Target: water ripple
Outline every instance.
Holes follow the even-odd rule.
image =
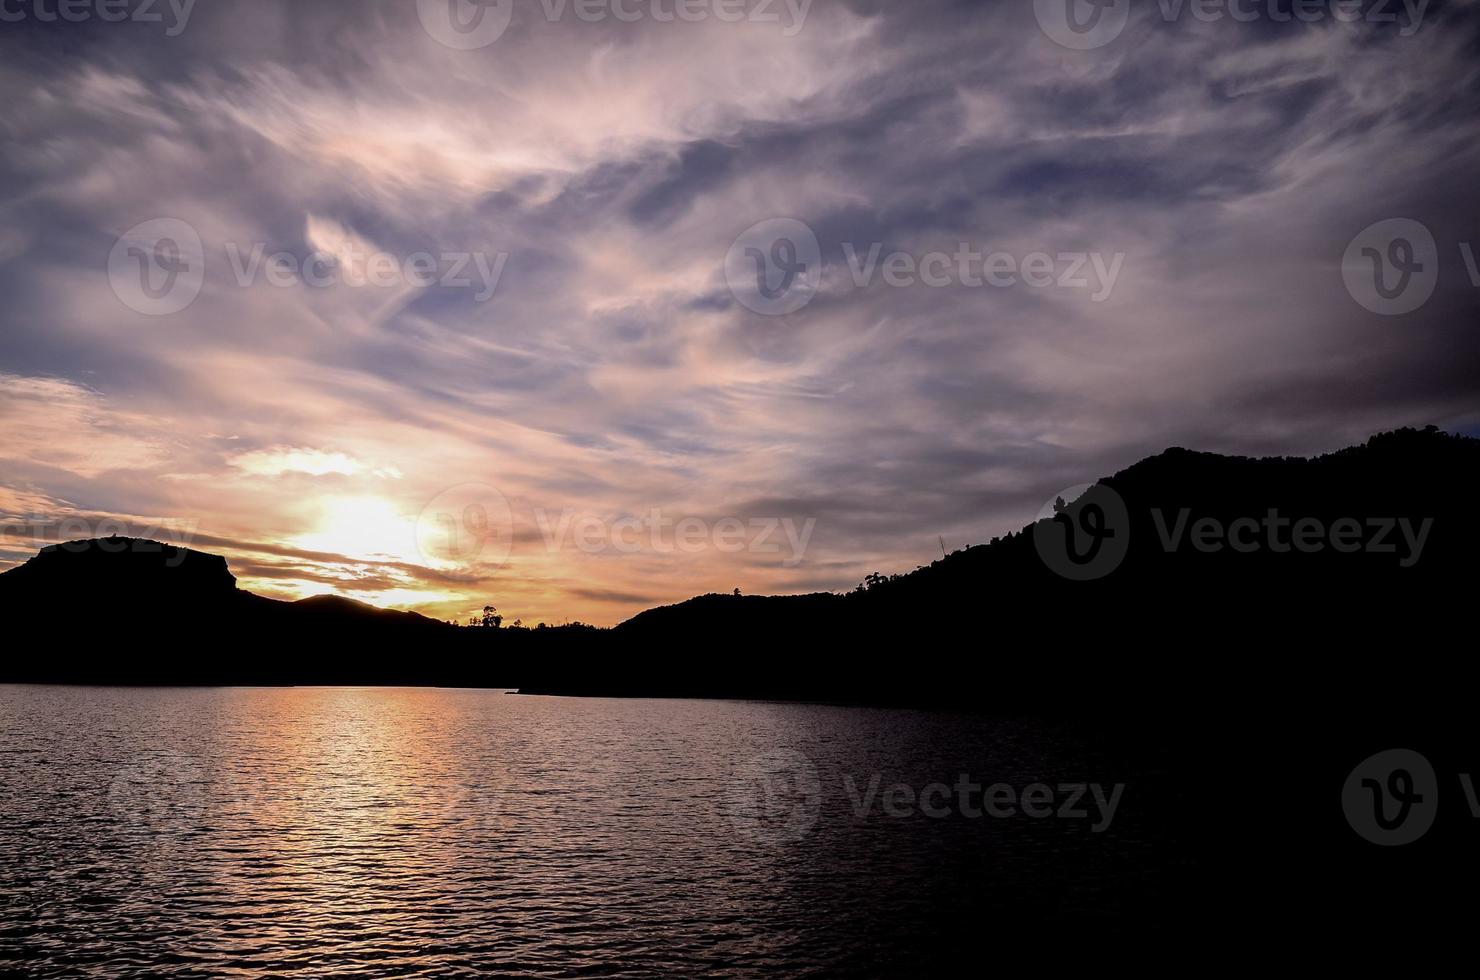
[[[1080,912],[1086,925],[1109,923],[1171,884],[1143,859],[1144,818],[1128,808],[1112,833],[1093,835],[1083,822],[861,816],[849,791],[880,772],[918,784],[964,771],[1024,783],[1088,776],[1094,754],[1054,732],[959,716],[768,704],[544,699],[474,691],[321,689],[184,691],[0,687],[0,967],[39,976],[385,977],[516,975],[548,977],[790,976],[909,972],[961,929],[1010,935],[1025,914]],[[1096,904],[1093,881],[1119,880],[1115,901]]]

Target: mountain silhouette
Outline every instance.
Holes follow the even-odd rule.
[[[239,590],[222,557],[122,537],[54,546],[0,577],[0,607],[11,632],[27,640],[0,671],[0,679],[175,683],[418,683],[519,688],[528,693],[782,698],[882,702],[963,701],[1010,691],[1136,691],[1164,687],[1172,678],[1205,685],[1255,675],[1320,687],[1387,675],[1430,649],[1454,648],[1466,622],[1480,531],[1471,497],[1480,471],[1480,441],[1431,429],[1385,432],[1359,446],[1318,457],[1245,458],[1171,448],[1100,481],[1028,527],[901,575],[872,575],[853,592],[789,596],[708,595],[642,613],[611,629],[462,630],[419,616],[327,596],[284,603]]]
[[[109,538],[76,541],[44,548],[34,558],[0,575],[0,599],[29,614],[71,616],[73,629],[100,626],[119,630],[153,623],[229,626],[237,628],[356,629],[435,629],[446,625],[411,612],[388,611],[341,597],[319,596],[292,602],[270,599],[239,589],[224,557],[156,541],[114,536]]]
[[[55,544],[0,576],[0,609],[11,628],[29,641],[17,644],[1,676],[17,679],[81,681],[91,683],[257,683],[353,676],[368,683],[403,678],[402,668],[377,664],[365,653],[389,642],[410,646],[457,632],[447,625],[415,613],[385,610],[344,598],[323,595],[292,602],[269,599],[238,588],[224,558],[167,543],[133,538],[112,537]]]

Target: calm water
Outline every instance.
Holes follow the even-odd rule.
[[[1147,927],[1145,911],[1170,902],[1186,869],[1165,857],[1176,803],[1162,792],[1155,767],[1130,767],[1105,753],[1092,735],[1049,724],[953,714],[764,703],[550,699],[477,691],[386,689],[120,689],[0,687],[0,967],[40,976],[419,976],[499,973],[538,976],[911,974],[968,951],[1024,941],[1036,927],[1093,935]],[[935,789],[925,801],[906,802],[933,783],[955,784],[963,772],[980,784],[1047,785],[1055,800],[994,818]],[[1123,787],[1109,822],[1086,791],[1086,817],[1057,813],[1079,782]]]

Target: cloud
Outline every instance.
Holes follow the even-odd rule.
[[[817,2],[794,37],[775,24],[549,21],[529,3],[490,49],[455,53],[429,37],[409,3],[311,4],[203,4],[180,37],[28,21],[0,35],[7,92],[0,212],[0,487],[28,508],[176,518],[247,565],[243,583],[285,596],[334,587],[360,598],[420,596],[430,613],[458,617],[492,599],[512,617],[615,622],[643,605],[741,586],[746,593],[849,587],[870,570],[899,570],[1027,523],[1051,495],[1172,445],[1236,452],[1317,453],[1399,424],[1478,425],[1474,296],[1457,245],[1473,241],[1480,123],[1460,106],[1480,88],[1475,4],[1433,8],[1412,37],[1366,23],[1166,23],[1150,4],[1103,50],[1071,53],[1040,32],[1028,4]],[[644,514],[655,508],[676,517],[817,520],[800,566],[749,553],[599,555],[543,545],[534,513]],[[844,250],[950,254],[964,242],[979,252],[1124,255],[1114,290],[1097,303],[1085,289],[858,284]],[[1424,222],[1444,246],[1439,289],[1421,311],[1395,320],[1367,312],[1344,291],[1339,266],[1347,242],[1371,222],[1401,214]],[[182,313],[150,318],[119,303],[105,272],[112,241],[139,222],[164,215],[190,223],[206,247],[203,289]],[[302,266],[317,253],[508,257],[494,295],[443,283],[381,289],[240,277],[230,259],[259,249]],[[817,295],[790,317],[757,316],[734,299],[724,276],[726,251],[745,228],[784,215],[815,229],[824,261]],[[510,505],[514,547],[507,565],[448,569],[419,561],[402,533],[441,494],[468,485],[494,488]]]
[[[401,473],[393,467],[372,469],[361,462],[343,453],[303,448],[274,447],[269,449],[254,450],[228,459],[229,464],[250,474],[261,476],[279,476],[285,473],[303,473],[313,476],[336,475],[353,476],[369,472],[375,475],[396,478]]]
[[[148,469],[167,459],[168,451],[161,432],[161,419],[117,408],[97,391],[63,378],[25,377],[0,373],[0,430],[6,434],[0,444],[0,460],[10,478],[55,469],[88,479],[121,469]]]

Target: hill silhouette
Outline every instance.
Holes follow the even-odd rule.
[[[399,665],[378,663],[370,651],[393,644],[412,646],[458,632],[445,624],[414,613],[385,610],[342,597],[320,596],[287,603],[239,589],[225,558],[162,542],[122,537],[67,542],[42,549],[34,558],[0,575],[0,608],[12,634],[21,636],[0,676],[10,679],[73,681],[92,683],[261,683],[350,677],[368,683],[389,682],[407,676]]]
[[[778,652],[780,675],[715,678],[711,657],[649,673],[623,662],[570,678],[537,679],[528,689],[568,693],[716,693],[903,701],[971,699],[985,682],[1124,690],[1160,688],[1179,675],[1208,684],[1256,673],[1314,685],[1352,682],[1356,673],[1392,670],[1394,661],[1454,647],[1445,632],[1464,628],[1480,535],[1470,494],[1480,473],[1480,441],[1429,429],[1382,433],[1363,445],[1319,457],[1244,458],[1170,448],[1099,482],[1053,517],[899,576],[873,576],[851,594],[766,598],[707,596],[643,613],[613,630],[625,649],[654,649],[683,637],[697,647]],[[1115,513],[1113,534],[1088,566],[1064,561],[1069,532],[1088,542],[1098,514]]]
[[[1387,432],[1355,447],[1315,458],[1244,458],[1171,448],[1100,481],[1031,526],[901,575],[873,575],[853,593],[771,597],[711,595],[644,612],[612,629],[470,630],[329,596],[286,603],[239,590],[222,557],[121,537],[55,546],[0,576],[0,606],[11,633],[27,640],[0,670],[0,679],[180,683],[418,683],[519,688],[530,693],[787,698],[884,702],[969,701],[988,691],[1147,690],[1179,677],[1201,685],[1255,673],[1319,685],[1395,669],[1397,661],[1455,645],[1465,622],[1480,532],[1471,498],[1480,472],[1480,441],[1428,429]]]

